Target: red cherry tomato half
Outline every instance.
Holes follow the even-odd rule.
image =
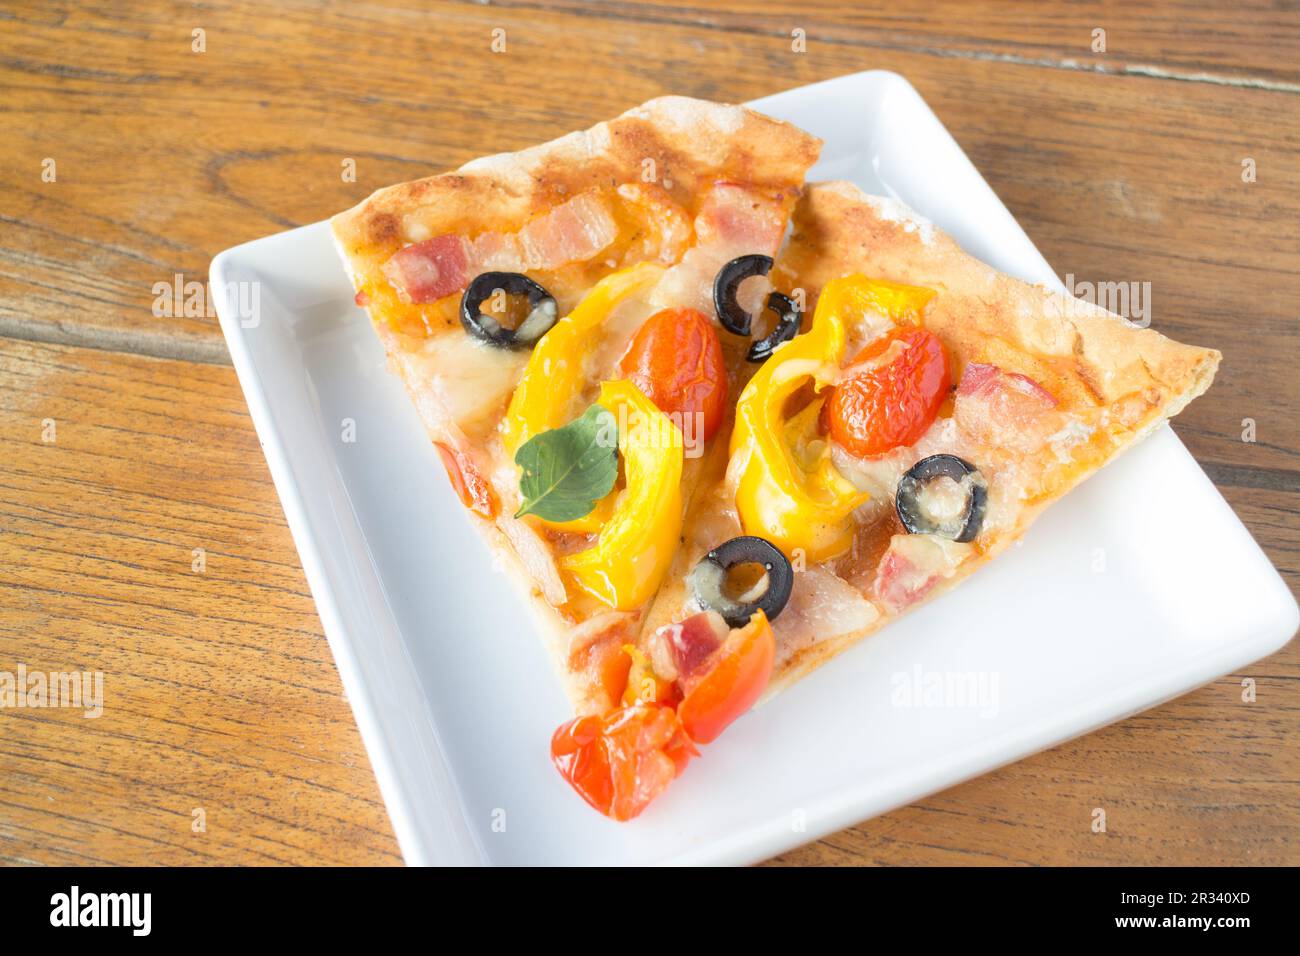
[[[865,365],[834,388],[823,410],[823,420],[834,440],[852,454],[860,457],[881,455],[895,448],[914,444],[927,431],[951,388],[951,374],[947,357],[941,342],[933,333],[918,328],[897,328],[868,345],[854,360],[853,366]]]
[[[680,427],[687,440],[705,442],[712,438],[722,423],[727,395],[727,380],[721,344],[710,320],[696,309],[665,309],[653,315],[640,327],[619,363],[619,373],[632,382]]]
[[[689,678],[684,683],[684,696],[677,709],[681,724],[691,740],[706,745],[717,738],[728,725],[751,708],[761,695],[770,680],[775,658],[775,638],[766,616],[760,610],[746,627],[733,630],[697,675]]]
[[[590,805],[602,813],[620,821],[630,820],[638,815],[679,775],[696,751],[672,708],[649,702],[617,708],[604,716],[579,717],[560,726],[553,735],[551,749],[552,759],[559,772]]]

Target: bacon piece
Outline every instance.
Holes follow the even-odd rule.
[[[470,279],[468,248],[466,241],[459,235],[445,234],[407,246],[396,253],[384,264],[382,271],[404,302],[417,303],[431,302],[464,288]]]
[[[971,544],[955,542],[929,534],[894,534],[878,566],[873,587],[877,600],[889,610],[896,613],[920,601],[927,596],[940,581],[952,577],[972,550]]]
[[[1035,406],[1053,408],[1059,404],[1055,396],[1033,379],[1020,373],[1006,371],[992,364],[971,363],[965,368],[958,390],[958,395],[972,395],[989,396],[1001,392],[1011,391],[1031,399]]]
[[[481,234],[469,243],[470,250],[469,257],[476,274],[487,271],[518,271],[523,261],[516,234],[491,232]]]
[[[712,293],[714,279],[722,266],[738,256],[754,253],[775,255],[784,233],[785,217],[783,204],[758,190],[734,183],[720,182],[714,185],[704,200],[694,222],[697,244],[687,251],[656,288],[653,298],[656,305],[693,308],[715,317]],[[759,311],[771,285],[765,280],[754,280],[744,284],[740,291],[740,305],[752,313]]]
[[[498,504],[495,494],[487,481],[469,456],[442,442],[434,442],[435,446],[441,457],[454,491],[465,507],[490,520],[496,517]]]
[[[781,206],[759,191],[744,185],[726,182],[717,182],[703,202],[695,224],[699,244],[715,246],[736,253],[725,260],[747,252],[773,253],[784,232],[785,221]]]
[[[710,610],[691,615],[682,621],[669,624],[658,629],[649,639],[648,648],[655,673],[665,679],[689,681],[727,638],[729,631],[727,624],[717,612]]]
[[[575,668],[595,644],[612,642],[620,648],[632,638],[632,627],[638,623],[640,616],[640,611],[611,611],[598,614],[573,628],[569,635],[568,653],[570,666]]]
[[[589,260],[608,246],[617,236],[617,226],[606,203],[594,192],[583,193],[530,221],[516,233],[484,233],[471,240],[457,234],[444,234],[407,246],[393,255],[383,266],[383,272],[404,302],[416,304],[431,302],[464,289],[472,277],[487,271],[522,272],[553,269],[574,261]]]
[[[936,572],[918,568],[904,555],[892,549],[886,552],[878,567],[874,587],[877,599],[891,611],[897,612],[921,600],[941,579]]]
[[[638,611],[612,611],[598,614],[577,626],[569,633],[568,662],[570,669],[581,672],[591,713],[603,714],[617,706],[627,684],[632,661],[622,647],[634,639],[634,629],[640,618]]]
[[[1045,444],[1049,436],[1061,428],[1061,417],[1056,410],[1059,401],[1037,382],[1027,376],[988,364],[974,363],[966,367],[957,390],[954,417],[960,429],[980,443],[1023,453],[1036,451]]]
[[[590,259],[607,247],[617,235],[617,226],[606,204],[589,191],[558,206],[547,214],[531,221],[517,233],[523,268],[516,271],[553,269],[570,262]]]

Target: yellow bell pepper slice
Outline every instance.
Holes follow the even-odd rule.
[[[843,285],[835,290],[836,300],[835,306],[841,315],[849,314],[858,315],[873,311],[888,316],[896,323],[921,327],[923,310],[936,293],[936,289],[900,284],[858,275],[846,277],[841,281]]]
[[[655,594],[672,561],[679,542],[683,516],[681,484],[684,445],[680,430],[630,381],[604,382],[597,402],[616,416],[619,424],[618,444],[626,486],[617,496],[613,513],[600,529],[596,543],[589,549],[560,559],[561,568],[570,575],[577,586],[612,608],[629,611],[642,605]]]
[[[808,561],[824,561],[851,547],[853,530],[852,511],[870,498],[841,476],[829,458],[829,443],[813,441],[820,399],[787,423],[783,418],[786,402],[811,379],[818,390],[829,385],[845,349],[846,331],[842,316],[846,298],[860,295],[845,279],[831,281],[821,293],[810,330],[785,344],[760,368],[740,395],[731,445],[732,464],[739,469],[736,493],[737,508],[745,532],[766,538],[793,559],[801,554]]]
[[[794,559],[800,552],[807,561],[825,561],[850,549],[854,530],[852,511],[870,498],[840,474],[831,459],[829,442],[819,436],[816,423],[825,397],[817,397],[788,421],[782,421],[787,401],[811,379],[816,392],[829,387],[841,364],[846,343],[846,319],[872,312],[884,314],[897,324],[921,325],[923,312],[936,290],[852,275],[829,282],[821,292],[810,329],[779,348],[747,384],[738,402],[736,423],[731,442],[732,467],[738,470],[736,504],[745,532],[765,537]]]
[[[521,379],[512,396],[502,427],[503,444],[511,459],[528,439],[540,433],[567,424],[579,410],[577,406],[586,382],[585,363],[600,341],[600,327],[615,307],[625,299],[655,284],[663,274],[663,267],[647,262],[609,275],[596,284],[570,313],[558,321],[535,345]],[[566,522],[548,522],[539,518],[535,520],[555,530],[582,533],[593,533],[608,522],[613,513],[615,496],[611,492],[586,516]]]

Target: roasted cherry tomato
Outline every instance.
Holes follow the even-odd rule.
[[[553,735],[551,749],[553,762],[562,775],[589,804],[602,813],[621,821],[633,819],[670,784],[697,752],[683,730],[680,720],[672,708],[650,703],[640,703],[618,708],[602,717],[586,716],[564,723]]]
[[[619,374],[630,380],[664,412],[673,418],[687,437],[702,442],[711,439],[722,423],[727,395],[727,380],[721,344],[710,320],[696,309],[665,309],[651,316],[638,330],[619,364]]]
[[[588,667],[596,679],[596,684],[605,694],[610,706],[621,700],[625,694],[633,661],[618,640],[606,640],[594,644],[587,653]]]
[[[853,366],[863,366],[834,388],[823,408],[824,421],[833,439],[853,455],[860,457],[881,455],[895,448],[914,444],[929,428],[951,388],[951,374],[947,357],[941,342],[933,333],[918,328],[896,328],[868,345],[853,361]]]
[[[775,658],[775,638],[766,616],[759,610],[745,627],[732,630],[719,647],[691,674],[682,674],[680,678],[684,694],[677,710],[681,725],[691,740],[705,745],[717,738],[728,725],[751,708],[761,695],[770,680]]]
[[[496,497],[489,483],[478,471],[471,460],[464,454],[441,442],[434,442],[435,446],[443,462],[454,491],[465,507],[490,520],[496,517],[498,506]]]

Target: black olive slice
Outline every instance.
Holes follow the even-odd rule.
[[[793,571],[789,560],[773,545],[765,539],[754,536],[740,536],[721,544],[702,558],[690,574],[690,583],[696,599],[704,608],[718,612],[730,627],[744,627],[757,610],[763,610],[769,621],[774,620],[785,607],[790,597],[793,581]],[[752,598],[747,594],[738,599],[728,596],[725,587],[729,570],[737,566],[751,563],[764,566],[766,585],[762,593]]]
[[[555,299],[543,286],[523,274],[508,272],[485,272],[471,281],[461,300],[460,319],[467,332],[477,338],[500,348],[519,349],[531,348],[558,320],[558,308]],[[526,295],[530,309],[528,316],[514,330],[508,329],[480,310],[483,303],[498,291],[511,295]]]
[[[793,339],[799,330],[802,318],[801,313],[790,298],[778,292],[772,292],[767,296],[766,309],[778,315],[778,323],[766,337],[753,343],[747,353],[747,361],[761,363],[771,356],[777,346]]]
[[[720,323],[729,331],[742,336],[750,336],[753,317],[740,306],[737,300],[738,288],[744,280],[754,276],[766,276],[773,266],[773,258],[760,254],[749,254],[733,259],[721,268],[715,278],[713,292],[714,304]]]
[[[916,534],[933,534],[959,542],[970,542],[979,534],[984,520],[987,500],[987,485],[977,469],[967,461],[949,454],[937,454],[918,461],[900,480],[896,494],[896,508],[900,519],[908,532]],[[931,482],[946,476],[965,489],[965,504],[962,514],[954,518],[936,518],[925,507],[926,488]]]

